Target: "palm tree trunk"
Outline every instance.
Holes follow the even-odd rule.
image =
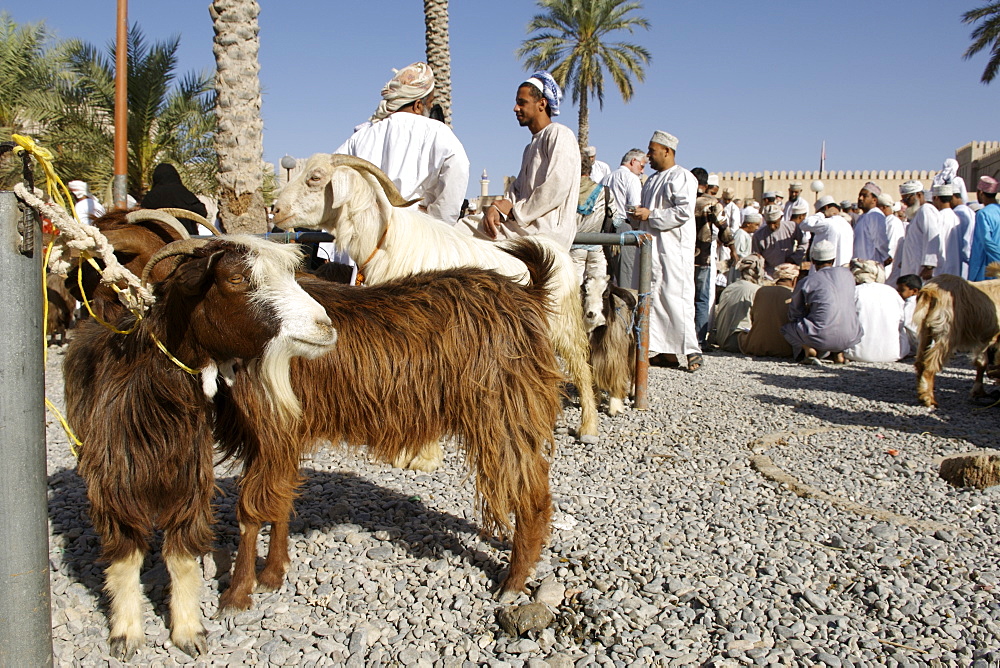
[[[228,232],[261,233],[267,231],[267,222],[262,193],[263,174],[264,170],[258,52],[259,48],[258,27],[259,4],[254,0],[213,0],[209,9],[215,28],[214,51],[217,65],[216,80],[218,125],[215,140],[219,164],[218,172],[220,213],[223,225]]]
[[[451,110],[451,91],[450,52],[448,18],[448,0],[424,0],[426,57],[428,65],[433,69],[435,77],[435,103],[441,105],[445,123],[451,126],[452,117]]]
[[[578,138],[581,153],[589,144],[589,113],[588,96],[584,94],[580,96],[579,111]]]

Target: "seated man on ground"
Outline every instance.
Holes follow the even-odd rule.
[[[741,332],[738,336],[740,351],[746,355],[787,358],[792,357],[792,349],[781,333],[781,329],[788,321],[788,314],[792,293],[800,272],[799,267],[792,263],[784,263],[777,266],[774,271],[775,285],[760,287],[756,292],[750,312],[751,327],[749,331]]]
[[[712,334],[714,343],[726,352],[740,352],[739,335],[752,327],[750,313],[760,282],[764,276],[763,269],[764,259],[761,255],[750,254],[738,261],[736,267],[740,274],[740,278],[727,286],[721,293],[716,307],[715,326]]]
[[[876,261],[855,259],[850,263],[857,285],[855,289],[857,313],[863,332],[860,342],[844,351],[845,356],[851,361],[874,362],[888,362],[900,360],[909,353],[909,341],[904,325],[904,305],[902,299],[895,289],[884,283],[885,273],[883,266]]]
[[[908,339],[910,354],[916,353],[918,339],[918,330],[913,321],[917,295],[923,286],[923,281],[918,275],[910,274],[901,277],[897,280],[896,289],[904,303],[903,310],[903,323]]]
[[[859,343],[863,334],[855,304],[855,280],[849,268],[833,266],[836,253],[835,245],[828,241],[822,241],[812,246],[811,255],[814,270],[796,286],[789,309],[789,322],[782,327],[781,332],[793,349],[794,359],[805,364],[820,364],[819,357],[828,353],[835,363],[846,363],[843,351]]]

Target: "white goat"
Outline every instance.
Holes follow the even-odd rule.
[[[358,265],[359,279],[369,284],[376,284],[423,271],[472,266],[494,270],[522,284],[529,279],[524,263],[504,251],[505,242],[496,243],[465,236],[450,226],[423,213],[402,198],[395,186],[377,167],[362,159],[344,155],[316,154],[309,158],[303,171],[282,190],[274,209],[276,225],[322,229],[334,235],[339,248],[344,249]],[[562,358],[580,396],[581,419],[577,434],[584,443],[597,443],[598,418],[588,357],[588,342],[583,323],[579,284],[572,260],[556,243],[535,235],[532,240],[550,251],[555,259],[556,270],[547,287],[554,303],[550,317],[551,336],[556,351]],[[439,444],[428,444],[422,456],[429,461],[413,463],[409,467],[434,470],[441,456]]]

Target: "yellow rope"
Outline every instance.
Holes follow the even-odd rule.
[[[56,173],[53,167],[54,155],[47,149],[40,146],[30,137],[12,133],[11,138],[18,145],[12,150],[16,155],[26,151],[38,162],[46,176],[46,188],[48,196],[64,208],[69,210],[75,219],[79,220],[74,206],[71,205],[73,199],[67,187]]]
[[[71,438],[70,448],[72,453],[75,457],[79,457],[78,451],[74,448],[74,444],[81,447],[83,444],[74,433],[66,420],[60,412],[50,400],[46,397],[45,402],[47,406],[56,416],[69,437]]]

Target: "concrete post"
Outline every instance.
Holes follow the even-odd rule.
[[[11,306],[0,320],[0,453],[0,575],[0,666],[53,666],[51,631],[48,531],[42,319],[42,263],[41,234],[37,218],[32,216],[30,232],[22,237],[18,227],[22,220],[16,197],[11,191],[0,191],[0,287]],[[22,247],[22,239],[33,235],[34,247]]]

